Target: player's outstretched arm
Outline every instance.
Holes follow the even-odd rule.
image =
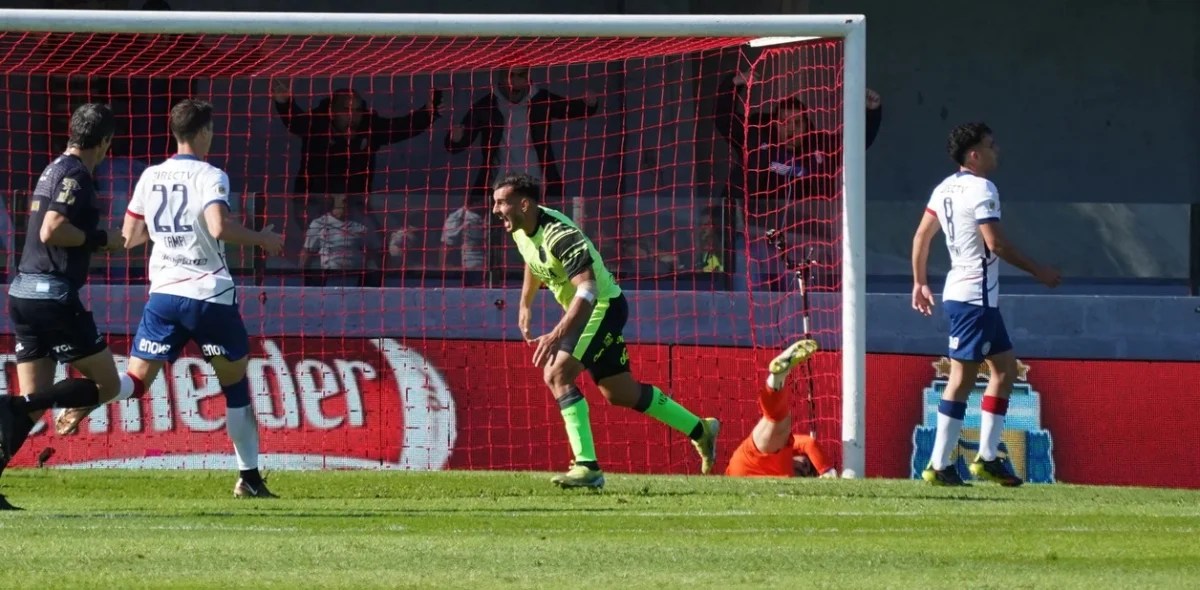
[[[1007,237],[1002,228],[999,219],[991,222],[980,225],[980,232],[989,250],[996,254],[999,258],[1028,273],[1040,282],[1051,288],[1057,287],[1061,280],[1059,272],[1053,268],[1041,265],[1018,250]]]
[[[490,116],[489,112],[491,107],[487,97],[474,101],[466,113],[457,124],[451,124],[444,141],[444,146],[448,153],[455,154],[462,152],[472,145],[478,135],[483,131]]]
[[[718,132],[738,149],[743,149],[746,144],[746,136],[747,132],[745,115],[743,107],[745,99],[745,89],[747,81],[744,74],[735,71],[723,75],[719,83],[714,108],[714,124]]]
[[[590,91],[586,92],[584,98],[580,99],[567,98],[552,92],[546,91],[547,95],[550,117],[554,119],[572,119],[593,116],[599,109],[599,97]]]
[[[302,136],[308,135],[312,127],[313,116],[300,110],[292,97],[290,80],[275,79],[272,83],[272,95],[274,107],[288,131],[294,134]]]
[[[205,221],[210,232],[214,238],[233,244],[257,246],[273,256],[282,250],[283,240],[281,235],[272,231],[273,226],[269,225],[260,231],[251,230],[245,227],[240,223],[230,218],[226,202],[214,202],[204,209]]]
[[[912,307],[924,315],[931,316],[934,305],[933,295],[928,285],[928,278],[927,265],[931,241],[941,228],[935,214],[927,210],[924,214],[913,237],[911,261],[914,282],[912,296]]]
[[[442,91],[433,87],[429,91],[428,103],[406,115],[393,118],[378,117],[372,121],[372,133],[377,135],[377,144],[381,146],[399,142],[418,135],[431,128],[435,120],[440,117],[440,108],[442,100]]]

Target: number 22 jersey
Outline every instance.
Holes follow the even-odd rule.
[[[224,242],[213,237],[204,218],[205,209],[214,204],[229,209],[229,179],[222,170],[192,156],[180,154],[145,170],[136,186],[127,211],[129,215],[145,221],[153,246],[149,268],[150,292],[174,295],[214,303],[236,305],[234,284],[226,262]]]

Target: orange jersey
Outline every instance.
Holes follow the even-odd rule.
[[[793,434],[791,444],[774,453],[764,453],[757,448],[751,436],[746,437],[735,451],[727,466],[726,475],[736,477],[791,477],[794,473],[793,458],[799,454],[807,457],[819,475],[832,467],[815,439],[807,435]]]

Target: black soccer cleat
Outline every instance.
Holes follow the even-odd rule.
[[[968,469],[976,479],[994,482],[1004,487],[1019,487],[1025,482],[1013,473],[1005,459],[998,457],[988,461],[978,456]]]
[[[15,506],[8,502],[7,498],[2,494],[0,494],[0,511],[20,511],[25,509]]]
[[[274,499],[279,497],[271,492],[266,486],[265,481],[261,481],[255,484],[251,484],[243,478],[239,478],[233,490],[233,494],[235,498],[251,498]]]
[[[6,466],[17,449],[11,448],[11,443],[15,440],[16,432],[15,416],[11,397],[6,395],[0,401],[0,472]]]
[[[943,469],[939,470],[934,469],[931,463],[922,473],[923,480],[930,484],[935,486],[958,487],[970,487],[971,484],[965,482],[961,477],[955,465],[950,465]]]

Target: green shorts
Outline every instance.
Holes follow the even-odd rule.
[[[569,353],[582,363],[596,381],[630,371],[629,355],[622,332],[628,317],[628,304],[623,294],[613,299],[599,299],[585,325],[578,333],[563,340],[559,348]]]

